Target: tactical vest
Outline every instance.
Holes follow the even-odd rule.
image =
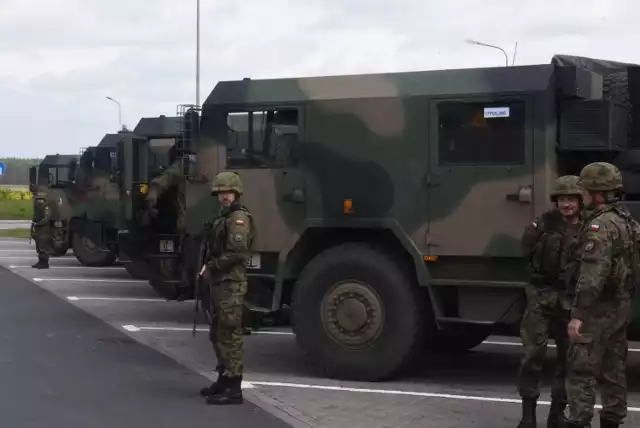
[[[574,231],[568,230],[566,225],[559,214],[555,213],[550,213],[543,216],[544,230],[541,236],[533,247],[529,261],[532,273],[531,282],[537,285],[550,286],[555,288],[564,290],[566,286],[566,280],[565,275],[569,252],[571,245],[577,238],[578,228]]]

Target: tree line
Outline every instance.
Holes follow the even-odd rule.
[[[5,166],[5,174],[0,179],[0,185],[29,185],[29,167],[38,165],[43,159],[31,158],[0,158],[0,160]]]

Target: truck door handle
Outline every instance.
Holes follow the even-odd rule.
[[[507,202],[508,201],[524,203],[532,203],[532,189],[530,185],[528,186],[519,186],[517,193],[511,193],[506,195]]]

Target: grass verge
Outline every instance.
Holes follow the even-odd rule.
[[[23,200],[5,199],[0,199],[0,220],[31,220],[33,215],[33,201],[27,199]]]
[[[0,237],[19,238],[24,238],[28,239],[30,236],[30,229],[20,228],[15,228],[13,229],[0,229]]]

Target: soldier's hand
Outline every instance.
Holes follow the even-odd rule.
[[[572,319],[569,324],[568,327],[568,335],[571,341],[575,342],[581,338],[582,336],[580,333],[580,329],[582,325],[582,321],[578,319]]]

